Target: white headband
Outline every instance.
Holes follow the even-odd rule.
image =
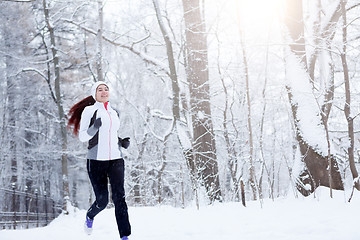
[[[91,89],[91,93],[92,97],[96,100],[96,91],[99,85],[106,85],[108,88],[108,84],[102,81],[98,81],[95,83],[94,84]]]

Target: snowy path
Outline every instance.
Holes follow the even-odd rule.
[[[227,239],[236,240],[345,240],[360,240],[359,220],[360,208],[360,194],[356,195],[351,203],[347,203],[343,194],[338,195],[334,200],[324,196],[319,199],[309,198],[277,200],[273,202],[267,199],[261,209],[259,202],[248,202],[246,209],[239,203],[226,203],[213,206],[202,206],[199,211],[192,207],[184,209],[169,207],[146,207],[130,208],[129,212],[133,233],[130,239],[135,240],[223,240]],[[43,228],[26,230],[0,230],[0,240],[106,240],[119,240],[113,209],[106,209],[95,218],[93,235],[88,236],[83,233],[83,225],[85,210],[78,210],[67,216],[60,216],[48,226]]]

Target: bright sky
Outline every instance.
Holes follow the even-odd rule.
[[[280,27],[284,4],[284,0],[223,0],[219,1],[206,1],[207,21],[207,25],[211,33],[215,31],[219,34],[224,36],[228,41],[238,41],[239,31],[241,29],[243,40],[250,41],[249,44],[255,44],[255,42],[267,42],[269,33],[273,37],[279,36],[280,31]]]
[[[274,22],[274,21],[278,20],[281,16],[283,4],[283,0],[234,0],[238,6],[240,19],[242,28],[247,31],[260,31],[269,30]]]
[[[275,24],[277,29],[277,23],[282,16],[284,1],[286,0],[223,0],[219,1],[205,1],[207,15],[212,16],[208,19],[207,26],[211,26],[213,20],[210,18],[219,18],[238,25],[240,20],[241,29],[245,34],[256,35],[267,35],[266,33],[273,29]],[[113,22],[120,14],[125,14],[133,17],[132,21],[144,21],[144,19],[155,14],[156,13],[150,11],[153,7],[151,1],[147,2],[145,1],[147,4],[142,7],[137,6],[136,4],[144,4],[144,1],[137,1],[133,2],[126,0],[103,0],[105,8],[105,18],[109,19]],[[170,12],[182,15],[181,7],[182,8],[181,0],[172,2],[167,2],[164,6],[163,1],[159,0],[160,6],[163,11],[166,6],[168,13]],[[141,19],[136,18],[140,13]],[[178,11],[174,12],[174,7],[176,7]],[[145,8],[146,12],[142,12]],[[237,31],[240,29],[232,29]]]

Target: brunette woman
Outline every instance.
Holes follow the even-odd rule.
[[[88,210],[86,215],[85,230],[87,234],[92,234],[94,217],[107,206],[109,193],[108,190],[108,181],[110,181],[112,197],[115,207],[115,214],[119,233],[122,240],[127,240],[131,232],[131,227],[129,221],[127,205],[125,201],[124,178],[124,160],[122,157],[121,147],[127,148],[130,145],[129,138],[122,139],[118,137],[117,133],[120,128],[119,114],[111,106],[109,102],[109,88],[107,83],[98,81],[92,87],[90,96],[80,101],[71,108],[69,113],[70,117],[68,125],[73,126],[73,132],[79,136],[80,141],[84,142],[88,142],[87,163],[87,170],[96,198],[96,200]]]

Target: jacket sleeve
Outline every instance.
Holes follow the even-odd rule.
[[[94,111],[92,111],[92,108],[86,107],[83,112],[81,116],[79,134],[79,139],[81,142],[85,142],[90,140],[96,133],[96,131],[92,131],[91,128],[95,128],[93,126],[89,127],[90,123],[90,121],[94,113]]]

